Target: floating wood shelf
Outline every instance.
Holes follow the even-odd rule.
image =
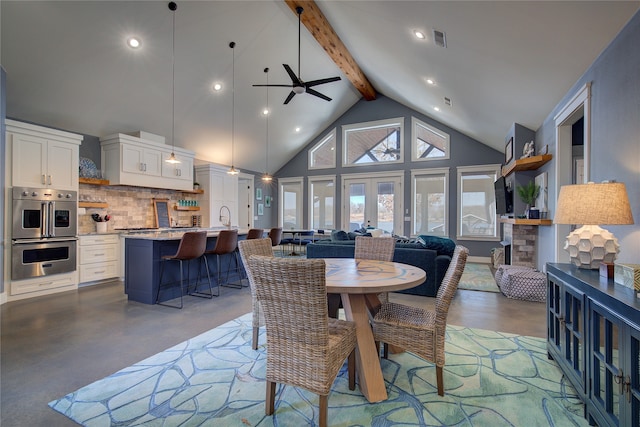
[[[552,154],[544,154],[530,157],[523,159],[518,159],[509,165],[504,166],[502,169],[502,175],[506,177],[513,172],[520,171],[527,171],[536,170],[540,167],[548,162],[552,159]]]
[[[196,189],[192,190],[178,190],[183,193],[196,194],[204,194],[204,190],[203,189],[199,189],[195,190]]]
[[[182,211],[199,211],[201,207],[197,206],[174,206],[175,210]]]
[[[79,183],[82,184],[105,185],[109,185],[109,180],[94,178],[90,178],[80,177],[79,179]]]
[[[78,202],[78,207],[83,208],[108,208],[108,203],[100,202],[91,202],[82,201]]]
[[[545,226],[549,226],[553,224],[552,220],[548,219],[537,219],[515,218],[500,218],[500,222],[502,223],[518,225],[530,225]]]

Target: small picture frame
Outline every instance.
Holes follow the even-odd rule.
[[[258,214],[259,216],[264,215],[264,206],[261,202],[259,205],[258,203]]]
[[[257,188],[256,191],[256,200],[262,200],[262,190],[261,188]]]
[[[505,164],[506,164],[510,163],[513,158],[513,149],[514,151],[513,144],[513,137],[511,137],[507,143],[505,147]]]
[[[265,207],[270,208],[271,206],[272,197],[270,196],[265,196]]]

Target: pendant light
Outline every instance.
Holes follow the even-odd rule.
[[[177,4],[174,2],[170,2],[168,5],[169,9],[173,12],[172,39],[172,136],[172,151],[168,159],[164,160],[168,163],[175,164],[180,163],[180,162],[176,157],[174,152],[175,148],[175,12],[177,9]]]
[[[265,171],[262,177],[262,181],[267,183],[272,181],[272,176],[268,172],[268,162],[269,146],[268,148],[269,140],[269,117],[270,113],[269,104],[268,87],[269,81],[268,76],[269,68],[265,68],[264,71],[266,75],[266,108],[265,112],[266,116],[266,144],[265,167]]]
[[[234,167],[234,142],[235,116],[234,118],[235,112],[235,53],[234,48],[236,44],[230,41],[229,46],[232,50],[233,54],[232,55],[232,163],[231,168],[226,172],[230,175],[235,175],[239,174],[239,170]]]

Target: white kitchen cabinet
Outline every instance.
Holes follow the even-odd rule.
[[[155,149],[148,149],[133,145],[126,144],[122,146],[122,172],[153,176],[161,176],[161,171],[162,153]]]
[[[79,237],[79,258],[80,282],[81,284],[120,277],[120,239],[118,234],[105,234],[103,235],[84,235]]]
[[[6,120],[7,140],[7,148],[11,151],[12,165],[12,186],[21,187],[51,188],[78,191],[79,147],[84,136],[11,120]]]
[[[127,185],[178,190],[193,190],[193,165],[194,153],[177,147],[173,148],[166,144],[125,134],[115,134],[100,138],[101,146],[101,166],[105,179],[109,180],[111,185]],[[173,150],[181,163],[174,165],[163,161],[169,157]]]
[[[60,292],[77,289],[77,274],[75,271],[71,273],[58,274],[50,276],[43,276],[30,279],[20,280],[11,282],[10,289],[11,300],[15,300],[50,294]]]
[[[181,163],[169,163],[165,161],[170,157],[171,152],[165,152],[162,156],[162,176],[164,177],[187,181],[192,188],[193,182],[193,157],[188,157],[175,153],[175,157]]]
[[[225,223],[230,215],[230,221],[232,226],[238,226],[238,175],[227,175],[228,168],[216,165],[208,164],[196,165],[196,178],[204,192],[200,199],[200,203],[203,227],[226,227]],[[223,206],[229,208],[229,212],[223,208]]]

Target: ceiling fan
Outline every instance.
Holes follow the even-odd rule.
[[[262,87],[266,86],[273,87],[290,87],[292,90],[287,97],[284,102],[285,105],[289,103],[293,97],[297,94],[307,93],[331,102],[331,98],[311,88],[312,87],[323,84],[341,80],[341,77],[334,77],[309,81],[310,82],[304,82],[300,77],[300,35],[302,7],[299,6],[295,8],[298,15],[299,24],[298,27],[298,75],[295,74],[289,65],[283,63],[283,66],[288,74],[292,81],[292,84],[269,84],[263,85],[257,84],[252,86],[257,87]]]

